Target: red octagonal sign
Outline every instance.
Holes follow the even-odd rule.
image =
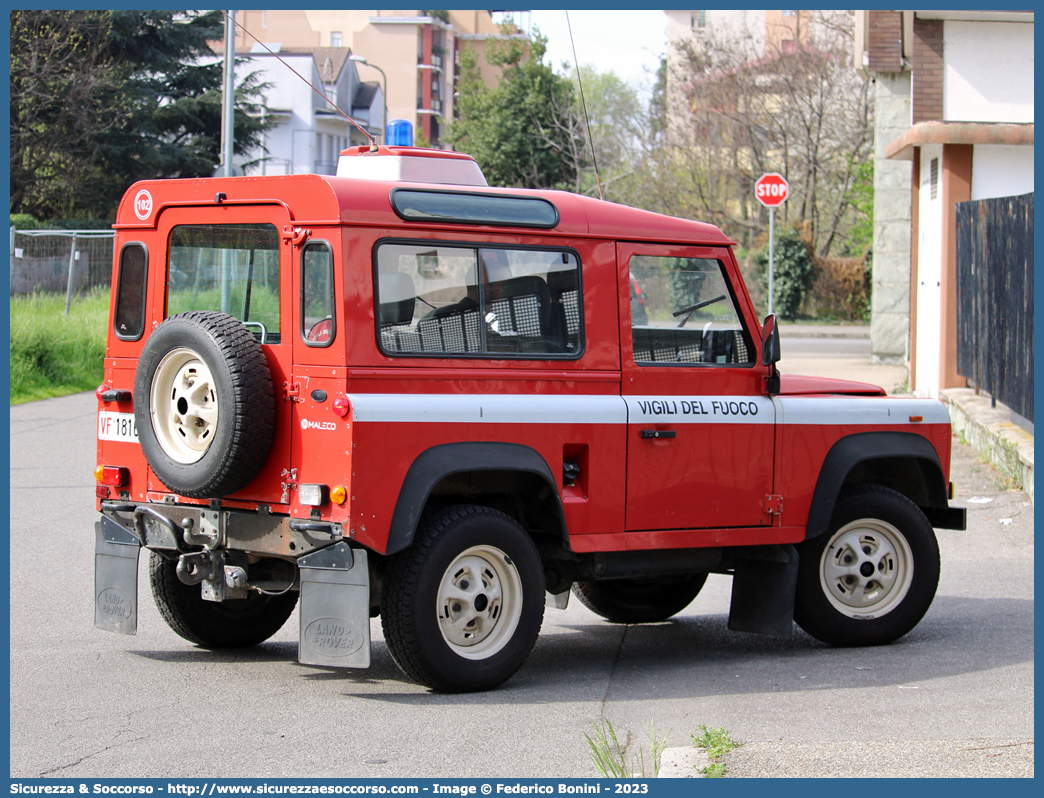
[[[788,183],[779,173],[766,173],[755,182],[755,194],[758,201],[769,207],[775,207],[783,204],[788,199],[789,187]]]

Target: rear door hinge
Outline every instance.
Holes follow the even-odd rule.
[[[305,400],[300,396],[301,390],[300,383],[284,381],[283,385],[284,395],[284,401],[291,401],[302,402]]]
[[[298,247],[302,246],[306,240],[310,237],[311,233],[310,229],[295,227],[290,225],[285,225],[282,230],[282,239]]]
[[[280,501],[281,504],[289,504],[291,490],[297,488],[298,468],[287,469],[283,468],[281,474],[282,480],[280,486],[282,491]]]
[[[764,511],[769,514],[781,514],[783,511],[783,499],[782,495],[773,494],[765,496],[764,507]]]

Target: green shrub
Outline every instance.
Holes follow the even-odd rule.
[[[777,235],[774,248],[773,291],[773,310],[781,319],[790,320],[797,318],[805,298],[812,286],[815,276],[815,269],[805,244],[799,239],[796,230],[786,230]],[[763,270],[762,281],[765,296],[768,296],[768,246],[753,258]]]
[[[97,289],[76,299],[67,318],[64,314],[65,296],[42,294],[11,297],[11,312],[10,403],[15,404],[94,389],[102,382],[104,374],[103,364],[110,294],[107,289]]]
[[[35,230],[39,229],[41,225],[31,214],[19,213],[17,214],[10,214],[10,226],[18,230]]]

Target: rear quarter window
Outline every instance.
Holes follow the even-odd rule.
[[[124,340],[138,340],[143,333],[145,321],[148,253],[144,244],[134,242],[123,245],[120,255],[118,285],[114,318],[114,331],[117,337]]]

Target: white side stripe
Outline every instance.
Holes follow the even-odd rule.
[[[848,397],[827,396],[823,397],[778,397],[781,410],[781,423],[791,425],[910,425],[912,417],[920,416],[925,424],[940,423],[949,425],[950,419],[945,405],[935,399],[912,399],[889,397]]]
[[[538,424],[681,424],[772,424],[776,422],[791,425],[871,425],[882,426],[911,425],[910,418],[920,416],[925,424],[939,423],[950,424],[945,405],[935,400],[882,397],[851,397],[833,396],[811,397],[719,396],[663,396],[475,394],[353,394],[349,397],[354,409],[354,421],[361,423],[412,422],[417,423]]]
[[[623,399],[617,395],[503,395],[481,394],[351,394],[355,422],[509,423],[514,424],[627,424],[627,410]]]

